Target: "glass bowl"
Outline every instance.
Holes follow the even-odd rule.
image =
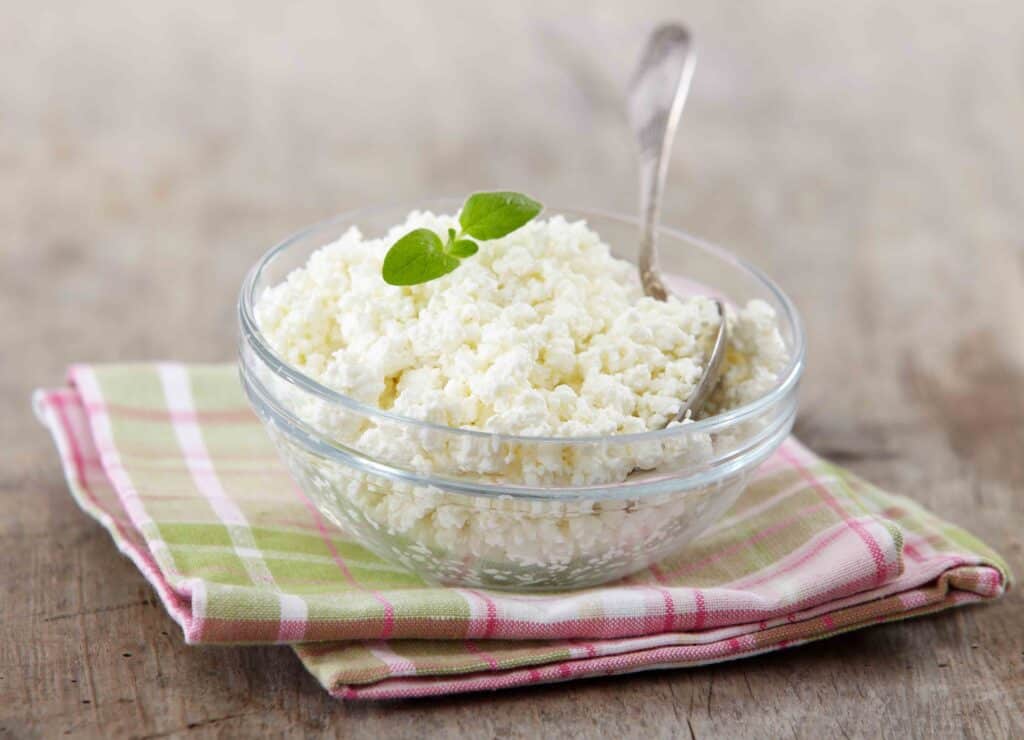
[[[254,303],[265,289],[282,281],[290,271],[305,264],[310,254],[356,225],[367,237],[379,237],[414,209],[454,214],[460,201],[440,200],[354,211],[300,232],[271,249],[246,276],[240,299],[240,373],[245,392],[293,476],[326,518],[383,558],[406,567],[429,582],[524,591],[563,590],[594,585],[624,577],[685,548],[734,504],[756,469],[789,434],[797,409],[797,389],[803,366],[804,336],[794,305],[768,277],[730,253],[668,227],[659,229],[660,267],[677,294],[713,294],[735,305],[759,298],[774,308],[790,357],[773,388],[759,399],[720,415],[658,431],[613,436],[561,438],[506,435],[454,428],[409,418],[360,403],[321,384],[281,360],[261,334],[254,316]],[[647,456],[665,461],[656,469],[630,475],[625,482],[601,485],[525,485],[524,469],[550,461],[580,465],[610,465]],[[634,262],[638,228],[635,219],[592,211],[549,209],[549,213],[585,220],[620,257]]]

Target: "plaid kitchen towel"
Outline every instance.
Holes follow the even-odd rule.
[[[774,650],[866,626],[998,597],[1009,585],[1008,567],[988,546],[907,499],[882,492],[789,439],[767,463],[735,506],[689,550],[620,583],[563,594],[526,595],[434,586],[377,557],[325,520],[289,477],[244,398],[232,366],[161,365],[73,366],[68,387],[35,394],[36,411],[54,437],[72,494],[83,509],[101,523],[152,584],[189,643],[290,643],[305,665],[332,695],[349,699],[396,698],[498,688],[641,670],[709,663]]]

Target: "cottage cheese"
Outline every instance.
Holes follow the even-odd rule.
[[[456,217],[415,212],[383,239],[366,239],[355,229],[314,253],[306,265],[260,297],[255,317],[270,344],[286,361],[326,385],[365,404],[445,426],[516,435],[570,437],[636,433],[664,427],[696,386],[717,331],[719,319],[714,302],[703,297],[660,302],[643,295],[633,265],[612,256],[607,245],[582,221],[570,222],[559,216],[529,224],[505,238],[486,243],[478,254],[441,279],[410,287],[389,286],[380,277],[382,260],[392,242],[413,228],[430,228],[441,234],[457,223]],[[755,301],[730,317],[730,345],[723,381],[708,408],[717,411],[740,404],[762,394],[774,381],[787,356],[770,307]],[[381,453],[371,431],[363,446]],[[619,464],[616,478],[630,472]]]
[[[642,469],[664,471],[705,462],[737,441],[724,434],[693,434],[615,443],[615,436],[662,428],[696,387],[721,320],[712,301],[703,297],[658,302],[643,295],[633,264],[618,259],[584,222],[555,217],[531,223],[503,239],[487,242],[452,274],[418,286],[394,287],[381,279],[381,264],[390,244],[415,227],[443,233],[458,224],[455,216],[415,212],[381,239],[366,239],[355,228],[311,255],[306,265],[263,293],[254,309],[261,331],[279,356],[311,377],[366,405],[443,426],[425,427],[328,404],[265,371],[259,381],[294,415],[344,447],[404,469],[475,481],[546,486],[616,484]],[[289,464],[326,513],[343,527],[358,530],[373,549],[410,567],[454,582],[525,587],[575,586],[630,572],[647,559],[664,555],[699,531],[738,496],[751,471],[745,469],[700,490],[645,496],[642,501],[559,499],[533,500],[460,494],[364,471],[316,456],[271,426]],[[703,412],[718,413],[762,396],[774,383],[788,356],[771,307],[757,300],[738,310],[728,308],[729,342],[722,380]],[[465,435],[458,428],[518,436]]]

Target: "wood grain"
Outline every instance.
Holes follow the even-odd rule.
[[[189,649],[142,579],[67,495],[49,440],[29,415],[30,388],[60,382],[67,362],[142,359],[220,360],[232,357],[234,292],[246,268],[268,245],[301,226],[350,207],[494,186],[526,189],[548,203],[631,210],[635,172],[620,104],[629,69],[645,34],[660,18],[686,16],[703,50],[675,154],[665,219],[752,258],[784,284],[804,313],[811,347],[798,432],[808,444],[891,490],[907,493],[993,544],[1024,574],[1024,145],[1024,5],[1018,2],[861,2],[592,2],[296,4],[207,2],[188,9],[149,3],[0,2],[0,401],[0,736],[235,736],[280,735],[374,737],[1020,737],[1024,735],[1024,600],[1017,590],[1000,603],[868,630],[779,654],[724,665],[433,701],[357,706],[330,701],[285,648]]]

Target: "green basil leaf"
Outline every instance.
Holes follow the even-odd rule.
[[[539,214],[543,207],[541,204],[522,194],[513,192],[484,192],[471,195],[466,201],[460,215],[460,224],[464,233],[481,240],[488,240],[502,237],[518,229]]]
[[[469,257],[477,253],[479,248],[477,244],[471,240],[463,239],[454,242],[449,250],[449,254],[462,258]]]
[[[389,250],[385,257],[382,268],[383,279],[389,284],[398,286],[420,284],[440,277],[453,271],[459,264],[458,258],[445,253],[440,237],[429,229],[421,228],[410,232],[398,240]]]

